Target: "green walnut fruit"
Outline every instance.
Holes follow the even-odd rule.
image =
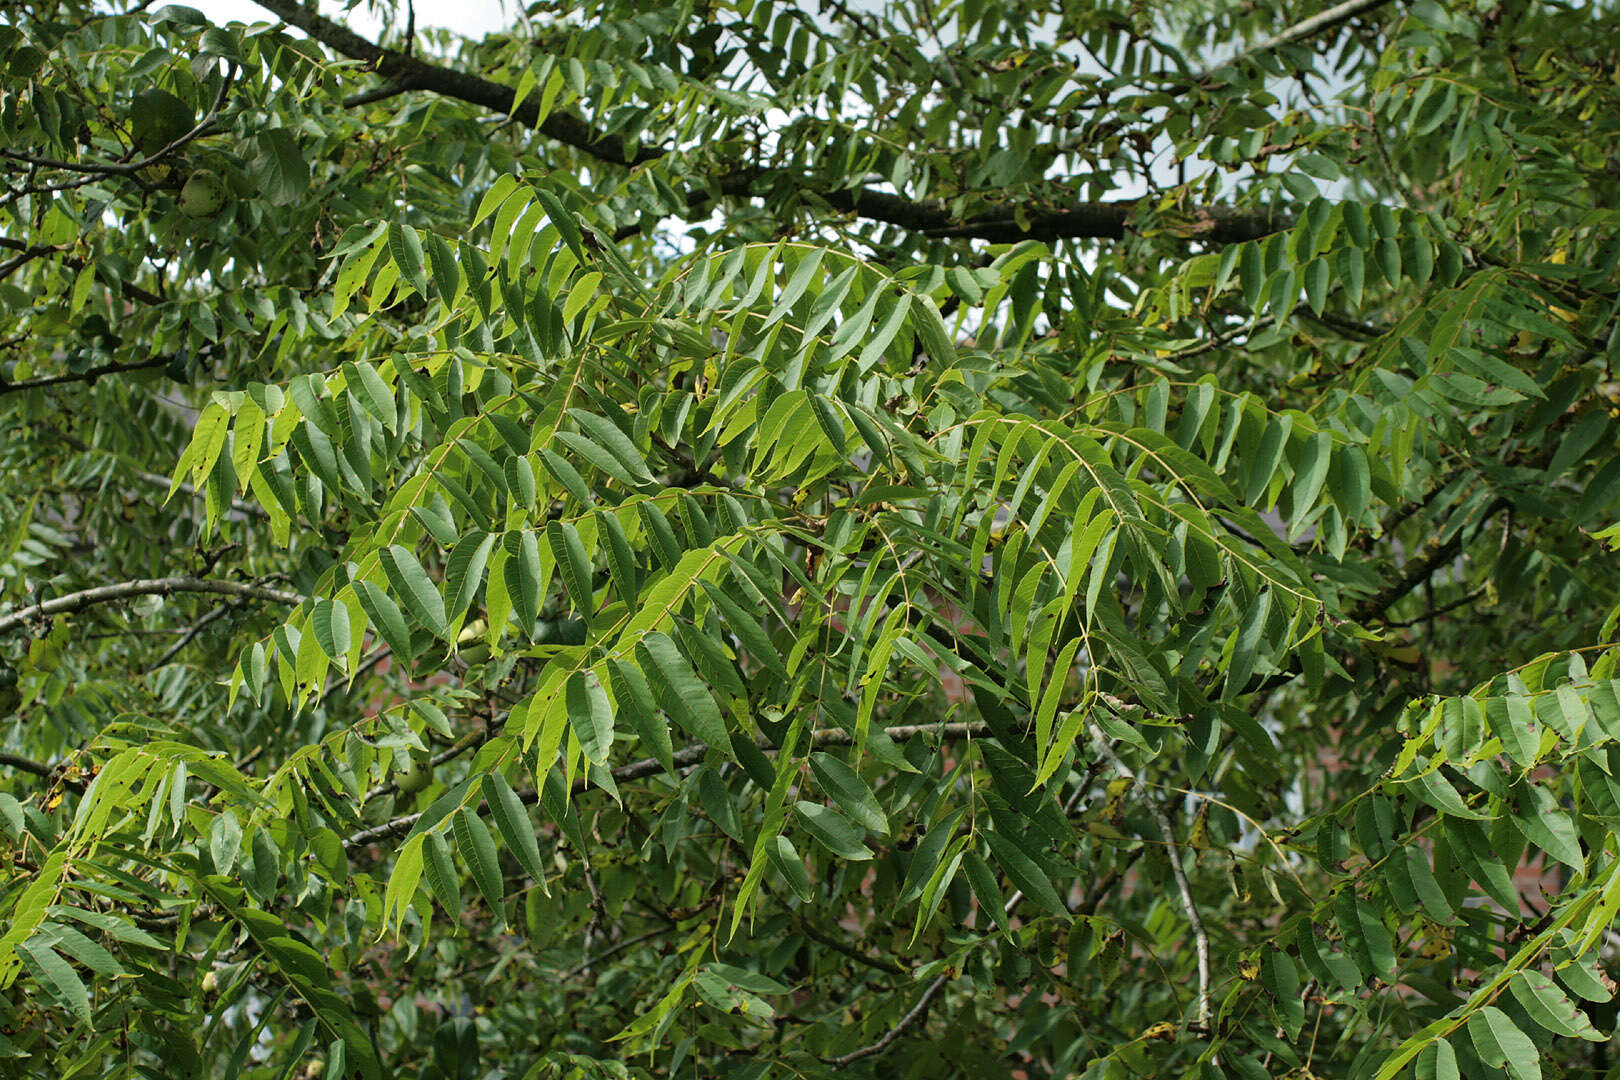
[[[213,171],[202,169],[190,174],[181,190],[178,201],[178,207],[181,213],[189,217],[201,219],[215,216],[223,209],[227,200],[227,192],[223,182]]]
[[[420,750],[413,748],[410,753],[410,767],[396,777],[396,785],[400,793],[409,796],[417,794],[426,788],[432,780],[432,769],[430,765],[431,751],[424,749]]]
[[[396,785],[401,794],[409,796],[418,794],[428,786],[432,779],[432,772],[429,768],[417,766],[413,763],[413,767],[397,776]]]

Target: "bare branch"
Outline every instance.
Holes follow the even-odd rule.
[[[676,927],[672,926],[662,927],[618,942],[587,958],[581,963],[563,975],[564,980],[574,978],[609,957],[636,945],[671,932]]]
[[[1198,81],[1203,82],[1218,72],[1220,67],[1239,64],[1288,44],[1294,43],[1336,26],[1356,16],[1383,6],[1391,0],[1346,0],[1287,28],[1234,56],[1217,67],[1205,73]]]
[[[43,778],[50,778],[55,771],[53,766],[10,752],[0,751],[0,766],[6,766],[30,773]]]
[[[689,209],[700,209],[717,190],[722,196],[748,198],[786,181],[839,210],[934,237],[960,237],[1007,243],[1028,238],[1047,240],[1067,238],[1122,239],[1139,203],[1133,201],[1083,203],[1063,211],[1035,211],[1022,223],[1010,213],[979,216],[965,220],[953,216],[944,203],[919,202],[869,188],[823,190],[808,177],[743,165],[717,177],[714,186],[699,185],[686,194]],[[405,89],[420,89],[496,111],[603,162],[630,168],[665,157],[670,151],[655,147],[628,148],[623,140],[601,133],[579,116],[557,109],[542,118],[535,95],[516,103],[515,89],[476,75],[447,68],[378,45],[291,0],[255,0],[262,7],[348,58],[363,61],[388,80],[389,96]],[[1195,238],[1220,244],[1252,239],[1289,227],[1293,217],[1280,211],[1209,207],[1200,210],[1202,225]],[[361,94],[359,101],[378,100]]]
[[[0,264],[0,280],[4,278],[34,259],[63,250],[63,246],[46,244],[28,246],[12,241],[4,246],[20,251],[18,255]]]
[[[7,382],[0,379],[0,395],[34,389],[77,382],[93,382],[103,375],[116,374],[165,366],[169,362],[167,357],[154,357],[145,360],[127,363],[110,363],[90,368],[82,372],[38,378],[19,382]]]
[[[1474,602],[1488,591],[1489,585],[1479,586],[1454,600],[1433,609],[1413,619],[1385,622],[1385,626],[1391,628],[1407,628],[1431,621],[1458,608]]]
[[[1367,623],[1379,618],[1390,608],[1429,578],[1440,566],[1454,558],[1462,548],[1462,535],[1460,531],[1446,540],[1438,535],[1430,538],[1406,562],[1399,577],[1353,607],[1346,617],[1354,623]],[[1510,505],[1506,499],[1499,498],[1487,506],[1478,518],[1480,525]]]
[[[7,633],[37,618],[82,610],[90,606],[148,595],[170,595],[183,592],[225,595],[290,604],[299,604],[306,598],[299,594],[251,583],[186,577],[135,580],[91,588],[24,607],[0,618],[0,634]]]
[[[923,1015],[934,997],[942,990],[953,974],[948,968],[932,981],[914,1007],[901,1017],[891,1029],[874,1042],[837,1058],[822,1058],[825,1063],[836,1066],[842,1066],[880,1053],[895,1042],[903,1033]],[[1071,814],[1090,786],[1090,774],[1077,786],[1062,808],[1065,817]],[[1025,896],[1023,890],[1015,890],[1003,905],[1004,912],[1009,915],[1020,905]]]

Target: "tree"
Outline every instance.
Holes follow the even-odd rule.
[[[774,0],[536,5],[482,42],[417,30],[407,5],[373,41],[293,0],[260,0],[268,22],[215,26],[190,8],[22,0],[0,31],[0,708],[0,1072],[9,1077],[1071,1076],[1533,1077],[1606,1071],[1620,887],[1620,536],[1617,20],[1612,6],[1544,3],[1044,4],[1014,0],[800,7]]]

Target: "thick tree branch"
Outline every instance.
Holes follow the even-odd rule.
[[[1199,83],[1208,80],[1222,68],[1239,64],[1286,45],[1295,43],[1337,26],[1354,17],[1386,5],[1391,0],[1346,0],[1287,28],[1236,55],[1201,76]]]
[[[251,583],[186,577],[170,577],[154,579],[143,579],[90,588],[22,608],[0,618],[0,634],[7,633],[37,618],[78,611],[91,606],[149,595],[170,595],[183,592],[214,594],[264,600],[295,605],[306,599],[299,594]]]
[[[110,363],[90,368],[82,372],[38,378],[19,382],[7,382],[0,378],[0,395],[34,389],[77,382],[93,382],[101,376],[166,366],[169,361],[167,357],[153,357],[145,360],[127,363]]]
[[[654,147],[627,148],[624,140],[599,132],[578,115],[555,109],[541,121],[537,97],[532,94],[514,108],[515,92],[511,87],[382,47],[290,0],[255,0],[261,6],[345,57],[363,62],[387,80],[383,87],[348,99],[358,105],[414,90],[427,91],[493,110],[606,163],[630,168],[666,157],[669,151]],[[840,210],[930,236],[971,238],[997,242],[1074,238],[1122,239],[1138,207],[1135,201],[1083,203],[1065,210],[1033,212],[1023,224],[1008,213],[957,219],[941,204],[915,201],[869,188],[821,190],[807,179],[786,171],[744,166],[718,177],[715,186],[723,196],[745,197],[784,181]],[[1253,239],[1290,226],[1293,217],[1279,211],[1208,207],[1195,212],[1190,237],[1220,243]],[[695,209],[708,202],[712,189],[702,185],[688,193],[688,206]]]
[[[1444,563],[1456,557],[1462,546],[1462,535],[1460,530],[1449,539],[1443,540],[1438,536],[1433,537],[1418,549],[1404,564],[1400,576],[1354,606],[1347,617],[1352,623],[1363,624],[1379,619],[1386,611],[1428,579]],[[1499,498],[1487,506],[1478,521],[1482,524],[1510,505],[1507,500]]]
[[[51,777],[54,771],[53,766],[10,752],[0,751],[0,765],[17,769],[44,778]]]
[[[663,157],[664,151],[654,148],[641,148],[627,154],[623,140],[597,132],[582,117],[556,110],[540,122],[538,97],[532,95],[514,110],[515,89],[484,78],[443,67],[372,43],[347,28],[308,9],[293,0],[256,0],[260,6],[347,58],[366,62],[372,69],[386,78],[396,91],[425,90],[503,113],[555,140],[613,164],[632,166]]]

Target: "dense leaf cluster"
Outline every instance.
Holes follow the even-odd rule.
[[[392,14],[379,41],[290,0],[261,0],[267,22],[218,26],[189,8],[24,1],[0,32],[0,899],[0,1074],[14,1077],[1162,1076],[1531,1078],[1606,1072],[1620,856],[1620,322],[1614,10],[1540,2],[1044,4],[1016,0],[805,7],[767,0],[529,6],[507,33],[469,42]]]

